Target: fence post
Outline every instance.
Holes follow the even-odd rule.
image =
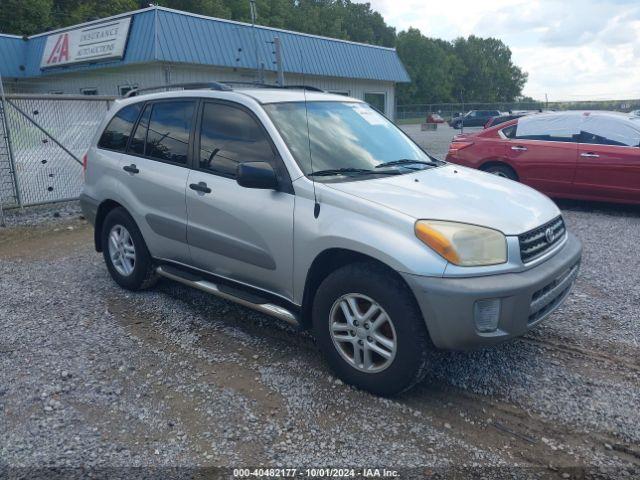
[[[6,141],[8,152],[9,161],[16,199],[18,206],[22,209],[23,207],[15,162],[12,145],[11,136],[11,130],[7,110],[7,103],[4,90],[2,77],[0,74],[0,101],[2,104],[2,119],[4,123],[4,128],[6,136]],[[3,221],[4,223],[4,216]]]

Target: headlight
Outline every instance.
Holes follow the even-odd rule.
[[[451,263],[461,266],[480,266],[500,264],[507,262],[507,249],[506,238],[501,232],[491,229],[468,224],[442,221],[420,220],[415,224],[415,234],[423,242]]]

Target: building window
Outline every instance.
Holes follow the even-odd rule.
[[[386,115],[386,93],[364,93],[364,101],[377,110],[382,113]]]
[[[98,89],[96,88],[82,88],[80,91],[82,95],[98,95]]]
[[[138,84],[129,84],[125,85],[122,85],[118,86],[119,95],[124,97],[126,95],[131,91],[136,89],[138,88]]]
[[[350,96],[350,92],[346,91],[329,91],[329,93],[339,95],[345,96],[349,97]]]

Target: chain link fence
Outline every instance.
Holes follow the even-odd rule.
[[[402,123],[419,123],[424,122],[429,114],[437,113],[447,122],[454,117],[472,110],[497,110],[501,112],[552,110],[556,111],[571,110],[607,110],[628,112],[633,110],[640,109],[640,99],[634,100],[608,101],[574,101],[552,102],[498,102],[488,103],[484,102],[466,103],[443,103],[421,104],[398,105],[396,109],[396,120]]]
[[[12,94],[4,96],[4,108],[0,115],[0,130],[6,139],[4,150],[0,141],[0,201],[4,208],[33,205],[75,199],[79,196],[82,184],[82,170],[81,159],[88,148],[98,126],[113,101],[114,97],[50,95]]]

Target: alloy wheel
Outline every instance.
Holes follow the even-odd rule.
[[[337,299],[330,310],[329,327],[331,337],[336,348],[340,354],[353,368],[366,373],[376,373],[384,370],[390,366],[394,359],[397,351],[397,337],[395,328],[389,315],[376,301],[364,295],[355,293],[349,293]]]
[[[111,262],[118,273],[123,276],[129,276],[134,271],[136,260],[136,255],[135,248],[132,237],[128,231],[124,226],[117,224],[111,228],[108,238],[108,246]]]

